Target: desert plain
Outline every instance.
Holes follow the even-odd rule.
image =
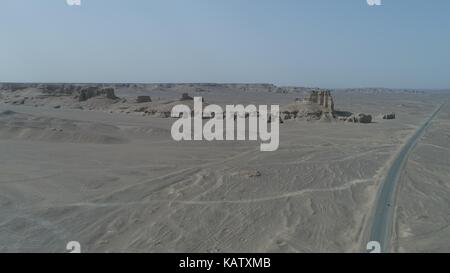
[[[289,118],[280,125],[280,146],[276,152],[261,152],[257,141],[174,141],[171,136],[172,119],[165,114],[175,103],[189,103],[189,96],[202,96],[207,103],[225,104],[276,104],[284,107],[306,96],[311,89],[295,87],[282,88],[267,84],[103,84],[105,91],[80,93],[69,85],[21,84],[2,84],[0,89],[0,252],[66,252],[66,244],[71,241],[79,241],[83,252],[367,252],[366,248],[375,220],[374,211],[378,203],[378,194],[396,157],[414,133],[440,108],[403,158],[393,195],[392,210],[386,247],[388,252],[450,252],[450,92],[435,90],[395,90],[376,88],[331,90],[336,111],[371,114],[372,120],[366,123],[344,121],[338,118]],[[395,113],[395,119],[383,119],[387,113]]]

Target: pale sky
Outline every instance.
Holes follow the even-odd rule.
[[[382,0],[382,6],[370,7],[365,0],[91,0],[81,0],[81,6],[68,6],[65,0],[2,0],[0,23],[0,81],[37,82],[256,82],[306,86],[337,87],[450,88],[450,0]]]

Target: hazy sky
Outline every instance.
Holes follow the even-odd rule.
[[[426,88],[450,88],[450,0],[382,0],[382,6],[370,7],[365,0],[83,0],[80,7],[66,5],[66,0],[0,0],[0,81],[55,82],[265,82],[283,85],[296,85],[330,87],[357,87],[372,86]]]

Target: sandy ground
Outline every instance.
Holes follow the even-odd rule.
[[[365,250],[369,222],[379,183],[391,159],[409,136],[444,97],[416,94],[335,94],[336,107],[350,111],[370,113],[396,112],[398,118],[390,121],[377,119],[372,124],[354,124],[338,122],[311,122],[290,120],[280,126],[280,149],[275,152],[259,152],[259,142],[174,142],[169,133],[174,120],[85,110],[57,109],[42,107],[0,105],[0,252],[64,252],[68,241],[79,241],[86,252],[361,252]],[[449,251],[449,170],[449,111],[441,114],[409,160],[399,192],[396,227],[398,235],[397,251]],[[208,102],[224,104],[236,102],[239,98],[241,103],[288,103],[295,95],[272,94],[264,96],[245,93],[240,96],[207,93]]]
[[[395,218],[394,251],[405,252],[450,252],[450,135],[450,110],[447,105],[440,112],[416,146],[408,158],[406,166],[401,175],[400,186],[398,196],[398,205]]]

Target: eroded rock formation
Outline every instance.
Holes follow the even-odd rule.
[[[90,87],[86,87],[88,88],[84,88],[79,91],[78,99],[81,103],[81,101],[85,101],[91,98],[96,97],[104,97],[109,99],[113,99],[114,100],[119,98],[115,96],[114,88],[108,88]]]
[[[323,108],[323,112],[325,112],[333,114],[334,112],[334,101],[330,91],[310,91],[305,97],[302,102],[305,103],[317,104]]]
[[[190,96],[189,95],[188,93],[183,93],[181,99],[180,97],[180,101],[187,101],[192,100],[194,99]]]
[[[151,97],[149,96],[138,96],[136,100],[136,103],[143,103],[152,102]]]
[[[390,113],[388,114],[382,114],[382,119],[388,120],[393,119],[397,118],[396,117],[396,114],[394,113]]]
[[[318,119],[331,120],[335,117],[334,101],[330,91],[318,91],[314,90],[307,93],[303,99],[297,99],[292,103],[286,106],[281,109],[281,115],[283,119],[288,120],[286,119],[305,118],[308,120],[320,120]]]
[[[347,122],[360,123],[371,123],[372,121],[372,116],[368,114],[360,113],[359,113],[351,116],[346,119]]]

